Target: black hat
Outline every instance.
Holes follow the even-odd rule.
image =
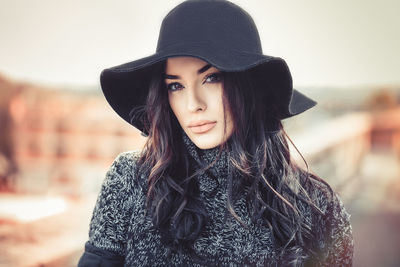
[[[143,124],[143,117],[131,117],[130,112],[135,108],[145,105],[147,95],[154,64],[170,57],[181,56],[192,56],[202,59],[221,71],[232,72],[250,70],[257,78],[257,82],[262,83],[257,87],[266,90],[272,90],[278,105],[278,113],[274,116],[281,120],[298,114],[316,105],[314,101],[293,88],[291,75],[288,66],[283,59],[263,54],[260,39],[255,23],[249,14],[238,6],[228,1],[220,0],[189,0],[180,4],[170,11],[163,20],[160,30],[156,53],[150,56],[103,70],[100,79],[103,92],[111,107],[125,120],[144,133],[148,134]]]

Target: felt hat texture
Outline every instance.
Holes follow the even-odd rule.
[[[237,5],[225,0],[189,0],[178,5],[169,12],[162,21],[156,51],[153,55],[103,70],[100,77],[101,88],[107,101],[120,117],[141,131],[144,135],[148,134],[142,118],[137,116],[132,117],[131,110],[145,105],[147,94],[155,63],[163,61],[170,57],[185,56],[191,56],[199,58],[207,62],[219,70],[225,72],[250,71],[257,82],[259,90],[270,91],[265,96],[274,97],[278,112],[274,116],[281,120],[301,113],[316,105],[315,101],[293,88],[291,73],[285,61],[281,58],[263,54],[260,38],[255,23],[249,14]]]

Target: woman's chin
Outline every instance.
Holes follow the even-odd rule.
[[[197,134],[191,133],[187,133],[192,142],[200,149],[211,149],[216,147],[223,143],[225,140],[221,134],[210,132],[211,133]]]

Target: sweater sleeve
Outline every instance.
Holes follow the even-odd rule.
[[[133,160],[136,155],[134,152],[124,152],[117,156],[109,169],[103,182],[93,211],[89,229],[89,239],[85,245],[85,250],[79,261],[78,266],[82,267],[87,266],[121,266],[124,264],[126,241],[127,232],[132,212],[132,207],[134,200],[133,170],[135,163]]]
[[[350,214],[346,211],[344,206],[341,200],[338,195],[334,192],[333,200],[328,207],[327,220],[325,226],[325,230],[327,234],[328,238],[327,247],[327,252],[325,260],[323,266],[353,266],[354,239],[353,241],[352,227],[350,221]]]

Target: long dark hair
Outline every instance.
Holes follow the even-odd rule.
[[[310,255],[319,255],[318,247],[314,244],[323,235],[312,227],[313,221],[306,220],[299,208],[300,202],[309,206],[314,214],[324,215],[315,202],[318,185],[322,182],[331,190],[328,184],[318,177],[301,168],[291,160],[287,136],[279,119],[273,93],[270,88],[260,88],[251,70],[242,72],[222,72],[224,93],[223,95],[224,111],[234,105],[235,109],[230,109],[234,123],[234,130],[228,141],[221,145],[220,151],[229,144],[231,153],[229,159],[232,171],[228,178],[227,195],[227,207],[233,217],[246,227],[234,210],[233,203],[240,195],[246,193],[246,201],[252,222],[261,220],[270,228],[282,260],[287,265],[297,266]],[[199,197],[199,187],[196,179],[197,175],[210,166],[201,166],[195,165],[186,151],[180,133],[180,126],[169,105],[167,91],[163,80],[165,61],[155,64],[146,105],[140,113],[149,136],[141,157],[138,162],[137,175],[144,174],[148,177],[147,200],[147,208],[154,224],[160,231],[163,243],[175,250],[181,251],[185,249],[191,251],[191,245],[200,234],[208,218],[204,207]],[[240,183],[233,182],[232,176],[239,177]]]

